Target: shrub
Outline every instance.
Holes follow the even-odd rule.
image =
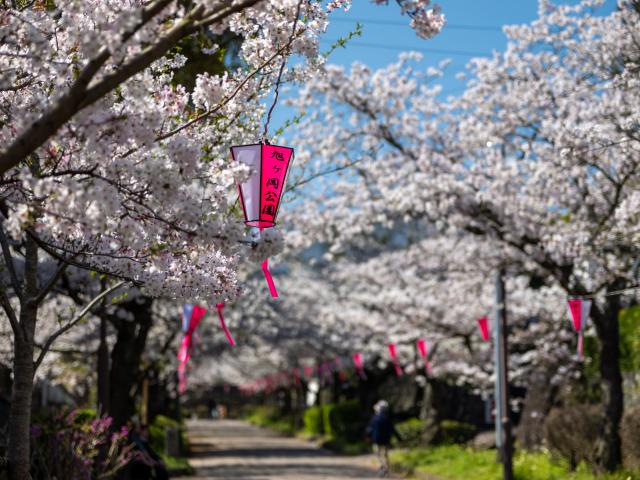
[[[280,410],[277,406],[257,406],[247,412],[245,419],[249,422],[262,427],[267,427],[278,431],[287,435],[292,435],[296,433],[296,417],[292,414],[282,414]]]
[[[438,430],[433,440],[434,444],[448,445],[449,444],[461,444],[472,440],[476,433],[476,428],[474,425],[454,420],[443,420],[438,426]]]
[[[621,424],[621,433],[624,463],[627,468],[640,469],[640,407],[631,408],[626,411]]]
[[[83,480],[111,478],[130,461],[133,455],[132,446],[128,440],[128,430],[124,428],[113,434],[110,429],[113,420],[109,417],[96,418],[94,410],[73,410],[44,418],[38,423],[31,426],[32,451],[31,464],[33,478],[50,478]]]
[[[321,407],[311,407],[304,411],[303,415],[304,431],[308,434],[314,436],[320,436],[324,434],[323,416],[323,412]]]
[[[149,426],[149,443],[152,449],[159,453],[165,451],[165,443],[166,427],[172,427],[179,431],[177,432],[183,433],[179,422],[169,417],[162,415],[157,415]]]
[[[348,442],[362,440],[364,433],[365,422],[362,416],[362,408],[357,400],[352,401],[347,401],[336,404],[331,404],[323,406],[323,421],[324,431],[330,438],[344,440]]]
[[[555,408],[551,410],[544,423],[544,431],[546,444],[551,453],[566,460],[573,470],[581,462],[593,463],[594,459],[593,441],[597,437],[602,417],[601,409],[596,405],[574,405],[569,407]]]
[[[426,425],[424,421],[418,418],[412,418],[396,425],[396,428],[403,441],[398,443],[404,447],[418,447],[424,443],[424,434],[426,429]]]

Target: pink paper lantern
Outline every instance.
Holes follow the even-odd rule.
[[[249,178],[238,186],[243,211],[245,220],[245,224],[262,229],[272,227],[276,224],[277,215],[289,166],[295,153],[292,148],[261,143],[231,147],[231,153],[234,161],[238,161],[250,167],[251,171]]]
[[[477,320],[480,331],[483,341],[488,342],[490,338],[489,327],[488,319],[485,315],[485,317],[482,317]]]
[[[179,383],[179,393],[182,394],[186,391],[186,384],[187,364],[191,357],[191,351],[196,330],[198,325],[206,313],[206,308],[196,305],[187,305],[183,307],[183,329],[186,324],[186,329],[177,356],[179,363],[178,369]]]

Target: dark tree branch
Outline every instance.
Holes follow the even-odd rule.
[[[36,299],[36,301],[38,304],[43,301],[46,296],[51,290],[60,278],[66,269],[69,265],[69,263],[65,261],[59,261],[56,271],[52,276],[44,287],[40,291]]]
[[[10,247],[1,222],[0,223],[0,243],[2,250],[4,259],[10,278],[14,291],[17,297],[21,300],[22,296],[21,285],[16,274],[15,267],[11,253]]]
[[[66,324],[50,335],[42,347],[41,351],[34,365],[34,370],[36,370],[42,362],[47,352],[56,339],[60,336],[65,333],[82,320],[87,313],[106,296],[120,288],[127,282],[123,281],[120,281],[102,292],[91,300],[80,312],[78,315]]]
[[[23,333],[19,326],[19,322],[15,312],[6,293],[4,289],[0,288],[0,302],[9,320],[12,330],[14,334],[24,340]]]

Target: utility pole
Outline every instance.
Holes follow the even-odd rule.
[[[109,356],[109,351],[106,336],[107,338],[107,321],[104,317],[104,310],[100,318],[100,342],[97,354],[97,364],[98,390],[97,394],[98,400],[98,415],[107,415],[110,410],[109,400],[110,396],[109,387],[109,365],[110,361]]]
[[[496,389],[495,393],[496,415],[495,419],[496,423],[497,446],[500,452],[500,456],[503,467],[503,480],[513,480],[513,442],[511,428],[511,422],[509,413],[508,366],[507,320],[506,315],[506,300],[504,280],[504,271],[501,267],[496,274],[495,282],[496,290],[495,322],[494,331],[494,343],[496,374]]]

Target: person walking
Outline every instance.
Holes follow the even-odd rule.
[[[402,440],[395,427],[388,413],[389,403],[384,400],[380,400],[373,406],[374,414],[367,428],[367,436],[373,441],[375,450],[379,460],[380,464],[379,472],[381,477],[387,477],[389,474],[389,452],[392,436],[395,436],[400,442]]]

